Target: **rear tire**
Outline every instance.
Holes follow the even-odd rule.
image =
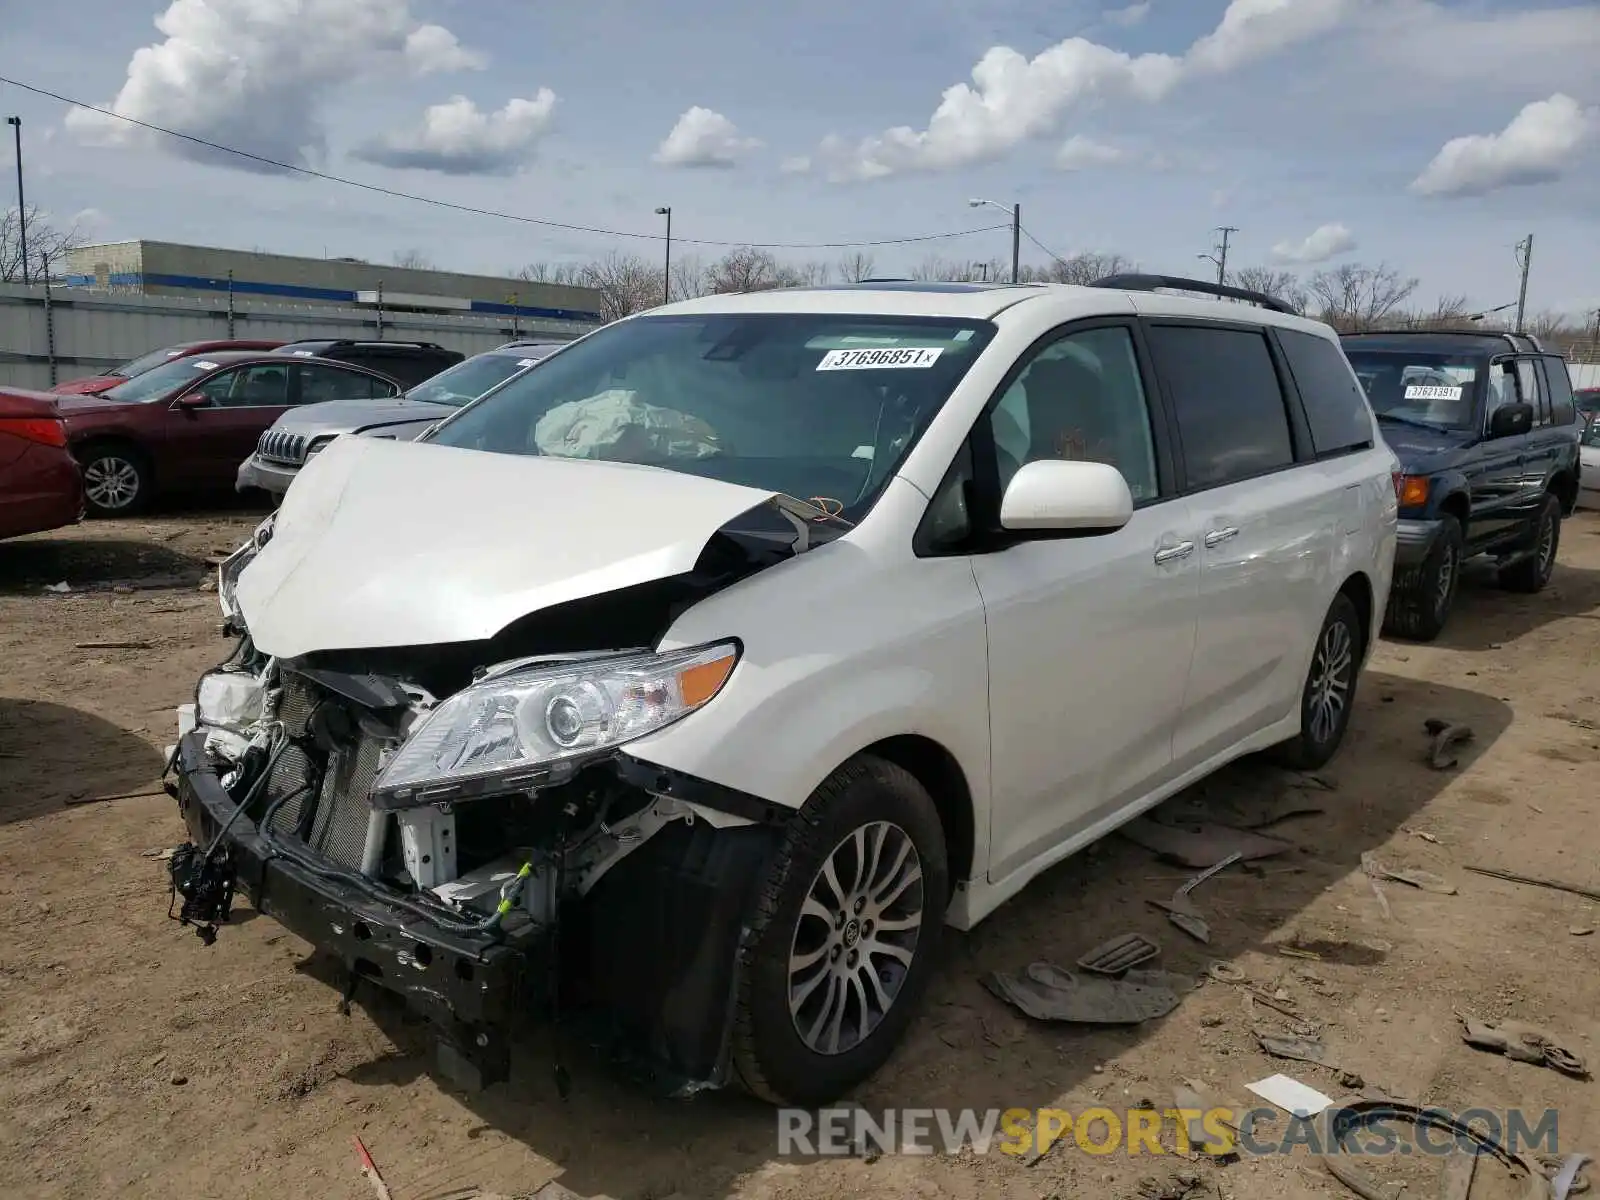
[[[1503,588],[1520,593],[1531,594],[1542,591],[1551,578],[1559,549],[1562,507],[1559,498],[1552,493],[1547,493],[1544,497],[1535,528],[1534,548],[1531,555],[1498,572],[1498,582]]]
[[[1317,770],[1331,760],[1341,745],[1350,721],[1366,635],[1356,604],[1342,592],[1333,600],[1320,631],[1301,697],[1301,733],[1276,747],[1274,757],[1283,765],[1296,770]]]
[[[74,451],[83,472],[86,502],[89,514],[98,517],[118,517],[132,515],[147,507],[153,491],[153,476],[147,457],[136,447],[126,442],[101,441],[87,443]]]
[[[1384,618],[1383,633],[1425,643],[1436,639],[1444,629],[1458,592],[1464,553],[1464,536],[1460,522],[1453,516],[1441,517],[1441,530],[1423,564],[1398,573]]]
[[[739,977],[731,1056],[739,1081],[751,1094],[774,1104],[817,1106],[833,1101],[873,1074],[888,1059],[914,1016],[934,968],[950,890],[943,828],[931,797],[909,771],[865,754],[844,764],[818,788],[792,821],[760,895]]]

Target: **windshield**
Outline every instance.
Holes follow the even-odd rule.
[[[1594,412],[1589,419],[1582,438],[1582,445],[1590,447],[1600,448],[1600,412]]]
[[[172,359],[106,391],[104,397],[117,402],[142,403],[167,397],[188,383],[217,368],[220,364],[201,355]]]
[[[410,400],[460,408],[530,366],[549,353],[549,348],[529,348],[526,354],[489,353],[472,357],[444,370],[412,388],[404,395]]]
[[[1466,428],[1472,426],[1480,378],[1486,373],[1487,360],[1468,355],[1436,352],[1363,349],[1346,343],[1346,354],[1366,390],[1373,409],[1380,418],[1442,428]]]
[[[107,376],[119,376],[131,379],[186,353],[182,347],[154,351],[141,356],[103,373]]]
[[[443,422],[426,441],[502,453],[595,459],[651,465],[817,501],[831,514],[857,521],[995,332],[986,321],[809,314],[713,314],[631,318],[600,330]]]

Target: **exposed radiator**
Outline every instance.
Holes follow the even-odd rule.
[[[352,746],[333,752],[317,793],[316,811],[307,841],[309,847],[332,863],[352,871],[375,865],[369,861],[369,840],[376,836],[378,849],[382,846],[382,816],[377,819],[366,798],[378,772],[381,745],[378,740],[364,735]],[[277,716],[291,738],[303,736],[309,719],[319,700],[318,689],[294,674],[284,674]],[[292,744],[283,752],[266,786],[268,803],[293,792],[312,778],[314,767],[307,755]],[[274,832],[289,834],[296,828],[311,797],[309,792],[282,805],[270,825]]]

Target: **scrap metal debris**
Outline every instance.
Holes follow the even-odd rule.
[[[1584,1164],[1590,1160],[1590,1156],[1583,1153],[1571,1153],[1563,1158],[1553,1155],[1540,1155],[1534,1160],[1551,1182],[1552,1200],[1565,1200],[1588,1190],[1589,1180],[1580,1173]]]
[[[1201,1191],[1203,1186],[1199,1175],[1191,1172],[1179,1172],[1165,1177],[1148,1176],[1141,1179],[1136,1186],[1135,1196],[1140,1200],[1183,1200]]]
[[[1180,886],[1168,901],[1150,900],[1146,902],[1168,913],[1169,920],[1180,929],[1202,943],[1209,943],[1209,924],[1189,897],[1195,887],[1240,859],[1242,855],[1236,851],[1210,866]]]
[[[1425,870],[1413,869],[1395,870],[1385,867],[1371,851],[1361,853],[1361,864],[1366,874],[1373,879],[1399,882],[1432,893],[1444,895],[1454,895],[1457,891],[1455,886],[1436,874]]]
[[[1187,822],[1166,824],[1142,816],[1126,824],[1117,831],[1121,836],[1165,858],[1190,867],[1206,867],[1224,858],[1247,860],[1274,856],[1294,849],[1294,844],[1282,839],[1210,822]]]
[[[1425,730],[1431,738],[1428,754],[1428,762],[1435,770],[1445,770],[1455,767],[1459,760],[1458,747],[1475,739],[1475,734],[1469,726],[1445,721],[1435,718],[1425,721]]]
[[[1155,942],[1139,933],[1129,933],[1108,940],[1079,958],[1076,964],[1080,969],[1096,974],[1109,975],[1120,975],[1139,964],[1159,955],[1161,947]]]
[[[1331,1067],[1326,1046],[1320,1039],[1308,1037],[1283,1037],[1265,1034],[1258,1031],[1255,1036],[1262,1050],[1273,1057]]]
[[[1588,1078],[1587,1066],[1582,1058],[1561,1046],[1550,1032],[1528,1024],[1512,1020],[1495,1022],[1476,1019],[1457,1013],[1462,1026],[1461,1037],[1468,1045],[1496,1052],[1514,1060],[1548,1067],[1571,1077],[1582,1079]]]
[[[370,1181],[379,1200],[391,1200],[391,1194],[368,1150],[359,1135],[352,1135],[357,1150],[362,1172]]]
[[[1092,976],[1083,977],[1044,961],[1030,964],[1022,975],[994,971],[981,981],[993,994],[1035,1020],[1093,1024],[1138,1024],[1170,1013],[1199,982],[1191,976],[1151,970],[1131,970],[1119,979]]]

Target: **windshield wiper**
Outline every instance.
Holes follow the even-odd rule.
[[[1380,421],[1389,421],[1421,429],[1438,432],[1442,431],[1443,427],[1432,423],[1413,418],[1406,417],[1386,412],[1376,412],[1375,414]]]

